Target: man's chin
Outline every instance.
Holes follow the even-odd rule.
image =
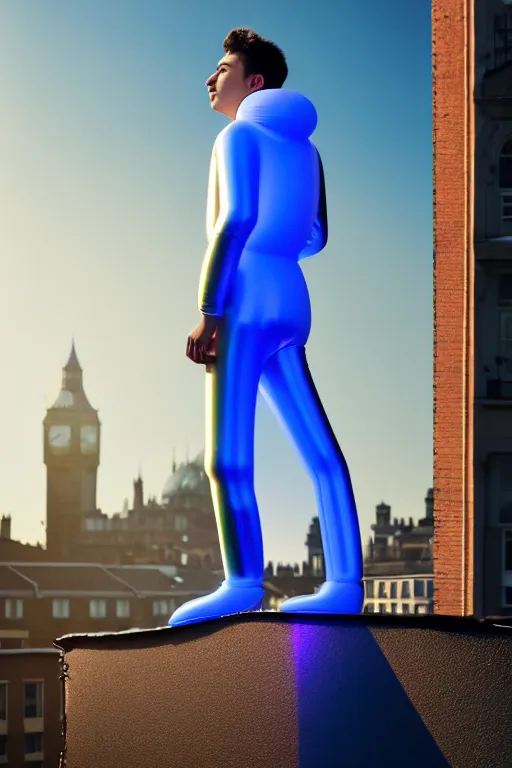
[[[212,110],[220,114],[223,114],[228,116],[226,110],[226,108],[219,99],[218,96],[216,96],[210,100],[210,105]]]

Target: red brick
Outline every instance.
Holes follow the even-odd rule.
[[[473,517],[471,467],[473,430],[472,409],[468,407],[472,391],[472,338],[468,284],[472,267],[470,197],[472,150],[471,104],[467,103],[471,75],[470,54],[466,41],[469,28],[467,16],[471,0],[432,0],[433,39],[434,229],[435,262],[434,267],[434,506],[435,524],[434,547],[435,607],[437,613],[457,615],[473,613],[473,550],[472,543]],[[470,333],[464,329],[468,320]]]

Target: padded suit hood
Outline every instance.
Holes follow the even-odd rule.
[[[244,99],[237,110],[236,121],[246,121],[289,138],[299,140],[308,139],[313,133],[317,124],[317,112],[311,101],[298,92],[279,89],[268,89],[254,92]]]

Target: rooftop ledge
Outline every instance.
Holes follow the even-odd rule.
[[[65,768],[170,768],[217,768],[228,765],[237,768],[326,768],[377,765],[410,768],[509,766],[512,747],[512,624],[506,619],[473,620],[435,615],[426,617],[377,615],[334,617],[258,612],[183,627],[63,636],[54,642],[61,649],[65,692]]]

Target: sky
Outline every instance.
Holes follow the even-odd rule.
[[[432,484],[432,243],[431,26],[429,1],[331,0],[261,0],[255,3],[158,0],[4,1],[0,5],[0,326],[1,341],[0,438],[0,513],[11,515],[13,539],[44,542],[46,471],[43,461],[43,417],[58,394],[73,335],[88,397],[102,422],[98,506],[109,515],[121,511],[124,499],[133,497],[133,481],[141,468],[145,493],[160,497],[175,454],[179,463],[204,448],[204,369],[185,358],[187,333],[198,324],[197,285],[206,244],[205,213],[208,168],[213,141],[229,120],[211,110],[204,83],[223,55],[222,42],[231,27],[246,26],[277,43],[286,53],[290,73],[284,88],[301,91],[315,104],[320,122],[313,137],[323,159],[328,199],[329,242],[324,252],[303,263],[313,306],[313,327],[307,349],[310,367],[321,397],[350,468],[364,542],[368,539],[377,503],[390,503],[393,517],[423,517],[425,492]],[[292,447],[262,400],[258,405],[256,439],[256,490],[261,512],[266,561],[299,562],[306,558],[305,537],[316,508],[312,485]]]

